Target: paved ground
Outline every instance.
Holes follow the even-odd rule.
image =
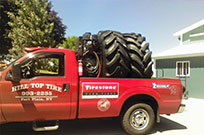
[[[157,131],[154,135],[161,135],[159,134],[166,135],[204,135],[204,100],[198,99],[189,98],[188,100],[184,100],[183,103],[186,104],[186,108],[185,112],[179,114],[175,114],[170,116],[162,116],[167,120],[162,120],[162,122],[156,127],[158,131]],[[159,133],[160,128],[161,130],[167,128],[168,128],[169,126],[170,130],[165,130],[161,133],[160,131]]]
[[[13,123],[5,124],[0,126],[0,135],[126,135],[126,134],[121,127],[118,119],[109,118],[111,119],[103,119],[85,120],[65,121],[61,121],[60,124],[60,129],[56,131],[48,132],[33,132],[31,128],[31,123]],[[149,134],[154,135],[203,135],[204,123],[204,100],[194,99],[191,98],[186,101],[184,101],[187,106],[186,105],[186,110],[184,113],[171,115],[171,116],[162,115],[161,118],[161,123],[155,125],[151,133]]]

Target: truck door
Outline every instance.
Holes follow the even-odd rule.
[[[22,80],[18,82],[6,81],[2,84],[4,89],[2,92],[2,99],[3,105],[2,103],[3,112],[8,122],[9,121],[22,121],[45,120],[69,119],[70,115],[70,94],[69,92],[70,76],[65,73],[69,72],[65,70],[66,67],[65,60],[68,61],[68,57],[62,52],[42,52],[44,53],[39,53],[30,56],[26,59],[20,63]]]

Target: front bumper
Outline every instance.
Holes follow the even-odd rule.
[[[178,113],[180,113],[184,112],[186,104],[185,106],[185,104],[181,104],[179,108]]]

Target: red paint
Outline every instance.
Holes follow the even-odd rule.
[[[27,50],[32,53],[30,53],[16,62],[20,63],[34,54],[46,52],[62,52],[65,56],[65,77],[36,77],[31,79],[23,80],[17,83],[5,80],[7,73],[11,70],[11,66],[2,72],[0,74],[0,123],[20,121],[49,120],[73,119],[77,118],[87,118],[108,117],[119,116],[123,105],[127,99],[135,95],[148,95],[152,97],[157,101],[160,110],[160,114],[169,114],[177,112],[181,101],[183,92],[181,83],[179,80],[167,79],[124,79],[102,78],[79,78],[76,57],[73,51],[66,49],[58,49],[37,48]],[[70,84],[70,91],[66,92],[63,91],[63,84]],[[100,102],[99,100],[104,101],[108,100],[107,104]],[[42,94],[43,98],[39,98],[37,97]],[[153,89],[153,83],[157,85]],[[48,98],[52,96],[52,101]],[[101,106],[101,110],[97,108]],[[13,86],[13,92],[11,91]]]

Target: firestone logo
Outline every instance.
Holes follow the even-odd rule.
[[[114,86],[115,85],[110,86],[106,85],[96,86],[98,85],[92,86],[94,85],[87,85],[89,84],[85,85],[85,89],[86,91],[91,90],[117,90],[117,86],[116,85]]]
[[[119,89],[119,83],[108,83],[104,82],[90,83],[86,82],[88,83],[82,83],[82,86],[83,92],[117,92]]]
[[[82,84],[82,99],[91,99],[108,98],[118,98],[119,96],[119,83],[115,82],[111,83],[105,82],[85,82],[83,83]]]

